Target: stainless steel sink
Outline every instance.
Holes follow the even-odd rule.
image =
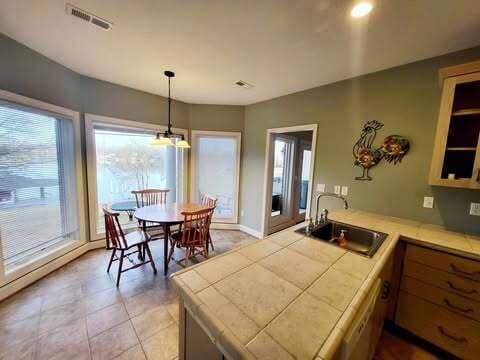
[[[305,227],[296,230],[296,232],[304,234],[314,239],[326,242],[340,247],[337,240],[343,230],[347,241],[342,248],[370,257],[374,255],[385,239],[388,235],[387,234],[371,230],[342,223],[334,221],[328,221],[327,223],[321,224],[313,228]]]

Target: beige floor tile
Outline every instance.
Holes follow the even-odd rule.
[[[162,330],[152,337],[142,342],[142,346],[146,355],[148,360],[171,360],[178,356],[178,324],[173,324],[168,327]]]
[[[247,349],[258,359],[273,360],[294,360],[294,358],[279,344],[269,336],[266,332],[262,331],[247,345]]]
[[[115,287],[116,275],[115,273],[115,277],[107,275],[98,276],[87,281],[82,284],[82,290],[86,295],[90,295],[100,291],[110,289]]]
[[[208,262],[199,266],[195,269],[202,277],[211,283],[213,283],[249,265],[251,261],[243,255],[237,252],[222,256],[213,262]]]
[[[176,299],[166,304],[167,309],[170,314],[174,319],[177,323],[179,320],[179,303],[178,299]]]
[[[137,334],[137,335],[141,341],[145,340],[154,335],[161,330],[175,323],[175,319],[169,313],[166,305],[161,305],[153,309],[147,311],[138,316],[132,318],[131,320]]]
[[[228,327],[241,343],[245,344],[253,338],[260,330],[253,320],[251,319],[225,297],[221,294],[213,287],[210,287],[198,293],[200,299],[224,325]]]
[[[128,350],[127,350],[117,357],[113,358],[116,360],[146,360],[146,357],[140,344],[139,344]]]
[[[61,326],[68,324],[85,316],[85,312],[83,307],[81,301],[78,301],[73,303],[59,306],[49,310],[41,314],[40,318],[39,329],[39,334],[40,336],[48,332],[52,331]]]
[[[43,300],[42,297],[21,297],[14,295],[0,303],[0,326],[3,324],[20,321],[33,316],[39,314],[41,310]]]
[[[303,290],[310,285],[314,280],[327,270],[328,266],[327,264],[313,260],[299,253],[286,248],[261,260],[259,263],[267,268],[282,278],[290,282]]]
[[[81,300],[79,306],[81,307],[83,314],[87,315],[122,301],[121,295],[116,288],[99,292],[94,295],[90,295],[86,297]]]
[[[36,359],[41,360],[54,360],[73,359],[77,360],[84,359],[90,359],[90,355],[89,346],[86,328],[86,324],[84,319],[80,319],[51,332],[50,332],[39,338],[37,350]]]
[[[250,318],[255,321],[258,326],[263,327],[290,303],[301,291],[301,290],[290,283],[282,279],[270,271],[256,264],[254,264],[221,281],[215,285],[218,291],[238,307]]]
[[[362,281],[352,276],[337,270],[331,268],[322,275],[322,276],[313,283],[311,287],[307,289],[308,293],[336,308],[342,311],[344,311],[362,284]]]
[[[123,303],[117,303],[93,313],[88,315],[86,319],[88,334],[90,338],[95,336],[115,326],[128,320],[129,318],[128,314],[125,309]]]
[[[131,318],[139,315],[147,311],[157,307],[158,305],[162,303],[162,298],[158,292],[154,289],[153,289],[143,293],[130,298],[125,301],[126,310]]]
[[[257,261],[281,249],[282,247],[274,242],[267,240],[262,240],[255,243],[242,248],[237,251],[242,254],[248,258],[253,261]]]
[[[37,346],[37,339],[30,339],[16,344],[12,346],[4,347],[0,347],[0,359],[5,360],[33,360],[35,357]]]
[[[298,359],[312,359],[334,327],[341,314],[338,310],[316,299],[311,295],[304,293],[297,299],[281,314],[276,318],[267,326],[266,331],[271,337],[284,347],[287,351]]]
[[[77,284],[78,285],[71,286],[66,288],[61,291],[50,294],[43,296],[42,311],[43,312],[50,310],[58,306],[60,306],[73,303],[83,298],[84,296],[81,285]]]
[[[90,348],[94,360],[108,360],[120,355],[125,351],[137,345],[139,342],[132,325],[130,321],[125,322],[116,326],[90,339]]]
[[[346,251],[333,245],[327,244],[317,240],[305,237],[294,243],[287,248],[298,252],[303,255],[311,258],[311,259],[329,264],[331,264],[341,257]]]
[[[349,274],[363,281],[368,275],[373,267],[374,263],[370,258],[365,257],[352,253],[347,253],[332,265],[333,268],[341,272]]]
[[[35,316],[19,321],[4,324],[0,324],[0,352],[2,351],[1,349],[6,349],[16,344],[21,343],[27,340],[36,338],[38,333],[40,315],[35,315]]]

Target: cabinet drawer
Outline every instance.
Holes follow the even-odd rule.
[[[446,309],[457,313],[461,315],[466,316],[475,320],[480,321],[480,303],[456,294],[422,282],[408,276],[403,276],[401,283],[401,290],[436,304]]]
[[[480,359],[480,325],[475,321],[458,315],[401,290],[398,304],[396,322],[398,325],[422,338],[423,338],[455,355],[465,359]]]
[[[480,282],[480,262],[445,253],[444,252],[432,250],[417,246],[411,245],[407,245],[406,258],[432,267]]]
[[[428,266],[406,259],[404,263],[404,275],[411,277],[426,283],[455,293],[459,295],[464,296],[477,301],[480,301],[480,283],[472,280],[457,276],[451,273],[438,270]]]

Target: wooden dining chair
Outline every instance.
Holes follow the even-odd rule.
[[[144,189],[142,190],[135,190],[131,192],[135,197],[137,208],[140,208],[146,206],[162,204],[166,204],[167,195],[170,189]],[[148,222],[144,225],[146,225],[146,229],[147,233],[151,236],[151,240],[155,240],[159,239],[163,237],[163,229],[158,223]],[[139,227],[142,227],[142,225],[139,221]]]
[[[202,192],[201,194],[200,192],[200,204],[206,206],[213,208],[215,210],[217,202],[217,198],[206,193]],[[214,247],[210,232],[209,230],[208,235],[207,242],[210,246],[212,250],[213,251],[214,251]],[[207,252],[208,250],[208,245],[207,247]]]
[[[136,268],[145,264],[150,263],[156,275],[157,272],[149,246],[150,236],[144,232],[138,229],[132,232],[125,234],[118,219],[119,213],[113,212],[106,208],[103,208],[106,234],[106,248],[113,251],[112,252],[107,270],[109,273],[112,263],[115,261],[119,261],[117,280],[116,283],[117,287],[119,286],[121,274],[126,271]],[[129,256],[136,253],[141,254],[142,251],[146,252],[148,259],[147,261],[144,255],[139,263],[134,263]],[[123,266],[124,258],[127,258],[133,265],[124,269]],[[118,251],[120,255],[116,255]]]
[[[205,258],[208,258],[208,235],[214,208],[208,208],[196,211],[186,211],[182,212],[184,219],[181,230],[179,232],[172,234],[172,238],[176,246],[171,246],[168,256],[167,263],[169,263],[172,258],[175,247],[185,248],[185,258],[175,261],[179,264],[185,267],[188,266],[188,261],[196,255],[201,255]],[[185,264],[181,264],[183,260]]]

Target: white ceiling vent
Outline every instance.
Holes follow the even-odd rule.
[[[66,6],[66,13],[69,15],[77,17],[77,18],[90,23],[101,28],[105,30],[110,30],[113,24],[108,21],[98,17],[93,14],[67,3]]]
[[[254,87],[254,85],[253,85],[241,80],[238,81],[234,83],[239,86],[244,88],[249,89]]]

